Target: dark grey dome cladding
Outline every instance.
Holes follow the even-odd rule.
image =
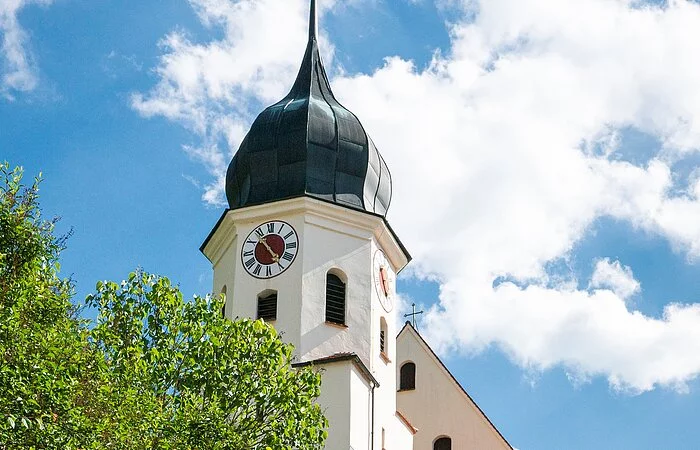
[[[392,193],[391,178],[387,165],[355,115],[340,104],[333,95],[319,52],[316,36],[315,1],[312,0],[309,39],[303,61],[296,80],[289,94],[282,100],[264,110],[256,119],[229,166],[226,181],[226,194],[231,209],[306,195],[385,216],[389,207]]]

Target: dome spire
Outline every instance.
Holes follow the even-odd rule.
[[[309,30],[309,40],[316,39],[317,35],[318,23],[318,19],[316,7],[316,0],[311,0],[310,7]]]
[[[391,175],[384,160],[356,116],[340,104],[333,94],[319,51],[317,39],[317,0],[310,0],[309,37],[305,53],[296,79],[286,97],[265,109],[256,119],[229,166],[226,183],[226,191],[230,208],[234,209],[301,196],[309,196],[347,207],[385,216],[390,205],[392,190]]]

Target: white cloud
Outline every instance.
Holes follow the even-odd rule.
[[[30,4],[49,5],[54,0],[3,0],[0,4],[0,35],[2,39],[2,45],[0,55],[0,74],[2,81],[0,85],[0,93],[11,99],[13,91],[27,92],[36,88],[37,82],[36,68],[27,44],[28,40],[27,32],[20,25],[17,17],[20,10]]]
[[[192,42],[184,31],[174,31],[162,39],[161,46],[164,51],[156,71],[159,81],[149,94],[136,93],[132,95],[132,105],[143,117],[163,116],[182,124],[203,138],[200,148],[184,147],[195,160],[203,163],[215,180],[207,185],[202,198],[209,204],[222,205],[226,168],[233,153],[243,138],[252,119],[252,111],[279,99],[295,76],[305,48],[308,13],[308,6],[301,1],[259,0],[189,0],[205,27],[222,27],[225,32],[224,38],[203,44]],[[332,60],[332,47],[327,45],[325,57]]]
[[[608,289],[615,293],[620,298],[625,300],[638,293],[641,287],[639,282],[635,279],[630,267],[624,266],[618,261],[611,262],[609,258],[605,258],[597,261],[589,284],[589,288],[594,289]]]
[[[673,173],[674,164],[700,149],[700,16],[700,5],[684,0],[671,1],[662,8],[630,0],[488,0],[450,0],[477,15],[451,25],[452,45],[449,54],[436,54],[431,66],[423,71],[399,57],[391,57],[373,73],[338,76],[332,81],[338,98],[361,118],[391,167],[396,185],[390,219],[414,255],[413,274],[433,276],[441,282],[440,304],[426,315],[422,330],[436,347],[469,353],[496,344],[524,367],[539,370],[561,365],[577,380],[603,375],[617,388],[640,392],[660,385],[680,389],[700,372],[700,305],[667,305],[662,318],[646,317],[625,302],[636,290],[630,268],[604,261],[590,281],[593,291],[579,289],[573,275],[547,272],[548,263],[566,259],[597,219],[609,216],[663,237],[692,261],[700,257],[700,182]],[[192,1],[204,23],[223,26],[226,38],[206,44],[191,44],[181,32],[166,37],[157,86],[148,94],[134,96],[134,106],[144,115],[164,115],[201,134],[205,150],[192,152],[216,175],[206,194],[207,200],[222,199],[223,174],[231,152],[218,149],[220,139],[235,150],[259,106],[278,99],[293,80],[304,46],[305,0]],[[645,166],[625,161],[617,150],[622,130],[634,128],[658,139],[663,145]],[[279,25],[281,17],[290,17],[282,37]]]

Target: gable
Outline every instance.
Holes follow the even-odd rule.
[[[506,449],[513,449],[510,445],[423,339],[411,325],[407,323],[397,337],[397,382],[400,382],[401,367],[409,361],[416,365],[415,390],[400,390],[397,394],[397,407],[418,430],[414,440],[416,448],[432,448],[433,441],[441,436],[450,436],[453,440],[455,448]]]

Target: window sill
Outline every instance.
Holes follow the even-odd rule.
[[[415,391],[415,388],[406,388],[402,389],[400,389],[396,392],[406,392]]]
[[[347,325],[343,324],[339,324],[334,322],[326,321],[325,320],[325,324],[341,329],[347,329],[348,327]]]
[[[381,352],[380,354],[380,358],[387,364],[391,363],[391,361],[388,357],[384,352]]]

